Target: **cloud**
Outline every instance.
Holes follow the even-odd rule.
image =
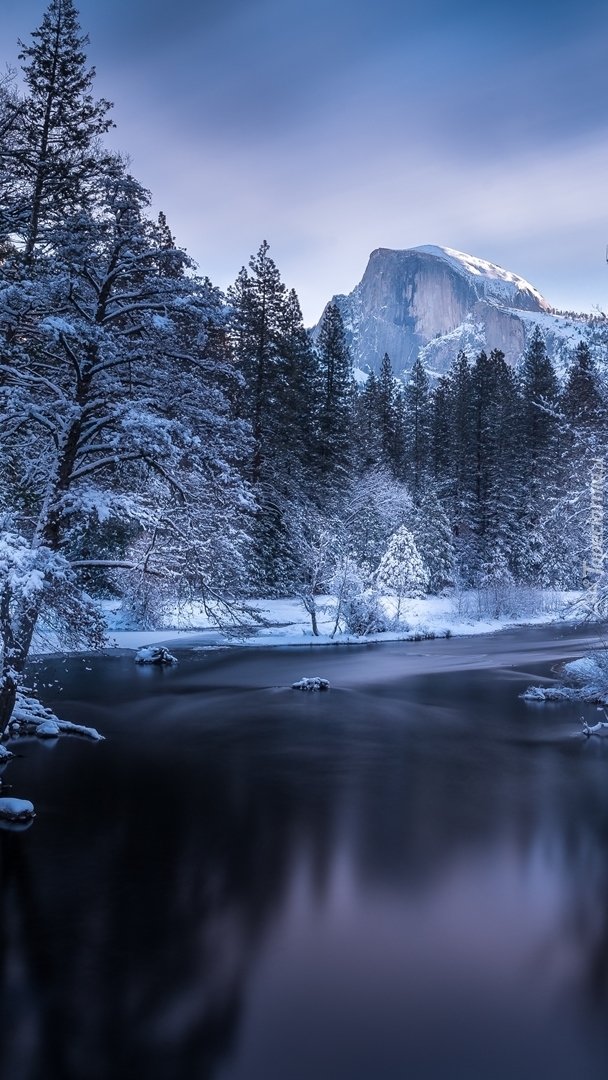
[[[605,209],[608,8],[595,0],[586,0],[576,8],[564,0],[499,0],[491,4],[470,0],[176,0],[82,0],[82,24],[91,35],[91,56],[98,68],[98,90],[116,102],[113,145],[132,154],[134,172],[153,190],[156,206],[165,210],[178,237],[215,281],[225,286],[265,237],[285,278],[299,290],[307,320],[312,322],[331,293],[350,289],[360,278],[371,248],[436,243],[465,249],[523,274],[560,306],[590,307],[607,293],[603,251],[608,232]],[[0,2],[0,41],[8,59],[16,55],[14,41],[40,22],[41,4]]]

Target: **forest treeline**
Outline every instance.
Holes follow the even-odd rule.
[[[603,448],[606,393],[594,349],[580,342],[566,377],[559,382],[538,329],[516,369],[508,367],[501,352],[458,357],[449,373],[432,383],[421,362],[398,380],[386,355],[380,373],[356,383],[339,308],[329,303],[315,338],[305,329],[296,292],[287,288],[264,242],[225,295],[203,275],[176,241],[163,214],[152,217],[150,193],[132,175],[127,161],[104,146],[112,105],[93,95],[94,74],[72,0],[52,0],[38,29],[21,49],[22,78],[9,71],[0,85],[0,615],[3,661],[0,712],[9,715],[36,625],[41,620],[66,643],[100,643],[105,632],[98,599],[118,596],[141,626],[155,625],[166,604],[195,598],[216,618],[237,627],[251,620],[247,598],[299,594],[315,622],[316,597],[330,590],[340,598],[337,614],[354,633],[381,628],[383,614],[376,597],[384,590],[400,596],[505,581],[566,588],[579,585],[589,542],[589,468]]]

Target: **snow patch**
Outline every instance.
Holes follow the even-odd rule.
[[[103,741],[104,737],[95,729],[61,720],[48,708],[44,707],[29,691],[22,690],[17,693],[16,701],[9,725],[9,731],[12,737],[34,734],[44,738],[56,737],[61,734],[74,734],[81,735],[96,741]]]
[[[34,805],[28,800],[24,800],[6,797],[7,798],[0,798],[0,818],[12,822],[25,822],[30,820],[35,816]]]
[[[167,648],[152,645],[148,645],[138,649],[135,659],[136,664],[173,665],[178,663],[177,658],[170,653]]]
[[[432,245],[424,245],[413,249],[413,250],[440,258],[459,272],[475,279],[484,298],[497,300],[511,306],[516,298],[518,293],[525,293],[533,297],[542,309],[550,310],[550,306],[544,298],[529,282],[513,272],[507,271],[497,265],[456,250]]]

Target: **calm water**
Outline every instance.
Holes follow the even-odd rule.
[[[3,1080],[460,1080],[604,1080],[608,1072],[608,742],[573,740],[581,707],[525,705],[517,695],[559,657],[578,654],[581,635],[522,629],[499,637],[363,647],[182,653],[177,670],[142,670],[125,656],[47,661],[37,669],[45,698],[67,718],[96,725],[108,738],[102,745],[66,738],[51,746],[28,740],[4,777],[16,795],[34,799],[39,817],[27,833],[0,832],[1,966],[0,1070]],[[330,694],[304,695],[287,689],[292,680],[318,674],[332,680]]]

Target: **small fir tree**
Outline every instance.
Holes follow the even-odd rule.
[[[391,537],[376,572],[377,585],[396,595],[398,600],[397,613],[399,619],[402,597],[424,596],[429,584],[429,572],[421,557],[412,534],[405,526],[401,526]]]

